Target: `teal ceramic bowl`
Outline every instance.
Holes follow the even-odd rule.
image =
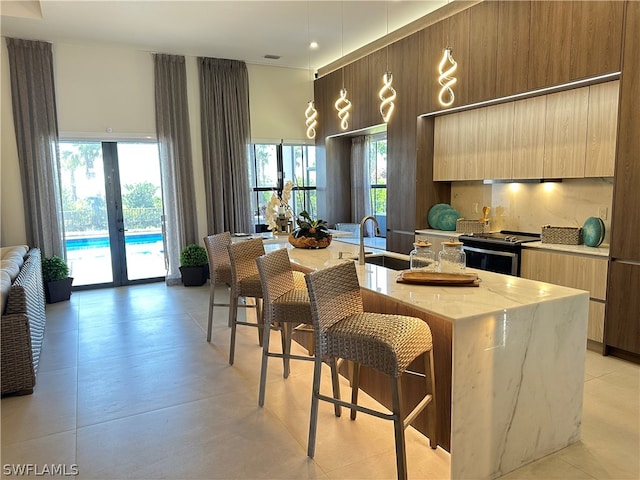
[[[462,215],[457,211],[453,209],[449,209],[442,212],[438,218],[438,229],[446,231],[456,231],[456,223],[457,219],[462,218]]]
[[[583,240],[584,244],[588,246],[595,247],[599,246],[604,240],[605,234],[605,226],[603,221],[598,217],[590,217],[583,223]]]
[[[429,210],[427,219],[430,227],[434,229],[439,229],[438,224],[438,219],[441,213],[452,208],[449,204],[442,203],[436,204]]]

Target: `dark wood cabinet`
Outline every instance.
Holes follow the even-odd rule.
[[[531,1],[499,1],[498,7],[497,50],[498,54],[496,58],[496,98],[499,98],[527,91],[528,85],[529,51],[530,43]]]
[[[605,352],[640,362],[640,264],[640,243],[637,236],[640,231],[640,160],[638,154],[640,150],[640,115],[640,66],[638,60],[638,51],[640,51],[640,2],[628,1],[626,5],[620,87],[617,152],[614,187],[613,208],[611,231],[609,278],[605,316]]]
[[[319,122],[316,140],[316,146],[319,142],[324,143],[324,138],[330,135],[336,134],[340,131],[337,113],[334,104],[342,87],[342,71],[338,70],[318,79],[314,83],[314,96],[315,106],[318,112],[318,122]]]
[[[622,72],[620,82],[620,95],[618,123],[617,158],[616,158],[610,252],[611,258],[640,261],[640,243],[638,236],[640,229],[640,158],[640,114],[640,63],[637,56],[640,51],[640,2],[630,1],[627,5]]]
[[[364,57],[344,67],[344,85],[347,90],[347,97],[352,105],[347,131],[357,130],[368,126],[372,116],[369,111],[373,103],[369,89],[369,78],[368,57]],[[336,93],[336,99],[338,98],[339,90]],[[345,131],[341,127],[339,131]]]
[[[443,30],[443,22],[439,22],[426,28],[419,33],[419,53],[418,57],[419,71],[418,75],[419,81],[419,93],[418,97],[419,109],[420,113],[428,113],[440,110],[443,108],[438,102],[438,94],[440,87],[438,80],[438,65],[443,53],[443,49],[445,48]]]
[[[569,59],[571,47],[571,25],[572,11],[574,2],[564,1],[531,1],[531,10],[530,39],[529,53],[528,90],[534,90],[539,88],[567,83],[570,77],[569,70]]]
[[[605,318],[605,343],[607,351],[624,356],[626,352],[637,356],[636,361],[640,358],[640,295],[640,264],[635,264],[618,261],[611,261],[609,268],[609,284],[612,288],[608,290]],[[611,351],[612,348],[620,351]]]
[[[383,77],[386,72],[390,71],[389,54],[388,48],[384,48],[373,53],[368,56],[368,73],[369,107],[367,111],[366,125],[373,125],[385,123],[379,111],[380,101],[378,94],[383,85]],[[398,82],[397,77],[403,73],[391,71],[393,78],[393,89]]]
[[[570,68],[570,79],[574,80],[620,71],[624,1],[578,1],[573,3],[572,12]]]

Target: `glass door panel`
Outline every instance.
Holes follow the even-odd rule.
[[[71,275],[74,279],[74,286],[109,283],[113,283],[112,258],[109,237],[102,144],[98,142],[60,142],[61,179],[66,252]]]
[[[125,243],[125,250],[128,281],[165,276],[166,272],[162,226],[163,207],[162,203],[160,170],[157,143],[124,143],[120,142],[117,149]]]

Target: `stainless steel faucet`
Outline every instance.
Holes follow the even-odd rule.
[[[381,233],[379,231],[379,227],[376,217],[369,215],[371,216],[366,216],[361,220],[360,225],[360,241],[359,248],[360,246],[359,255],[359,265],[364,265],[365,263],[364,233],[365,225],[367,220],[372,220],[375,226],[375,236],[377,236]]]

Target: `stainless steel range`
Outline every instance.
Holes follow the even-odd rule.
[[[464,234],[459,236],[459,240],[463,243],[463,249],[466,253],[466,263],[467,267],[518,276],[520,275],[520,263],[522,244],[528,242],[539,241],[541,235],[537,234],[509,231],[475,234]]]

